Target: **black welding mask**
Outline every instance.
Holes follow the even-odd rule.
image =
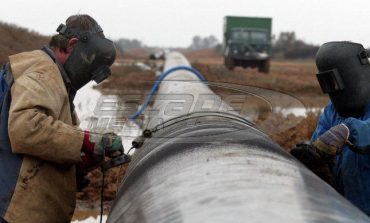
[[[329,42],[322,45],[319,49],[316,56],[316,63],[319,73],[316,75],[323,92],[328,93],[335,110],[343,117],[358,117],[364,114],[366,107],[369,103],[370,89],[370,66],[368,58],[368,51],[360,44],[349,42]]]
[[[104,37],[102,29],[98,26],[90,30],[81,30],[74,28],[69,28],[62,24],[61,24],[56,31],[68,38],[77,37],[79,40],[66,61],[64,65],[64,68],[70,78],[72,87],[77,90],[84,86],[87,83],[92,80],[99,83],[108,77],[111,73],[110,67],[114,62],[116,55],[116,51],[113,42]]]

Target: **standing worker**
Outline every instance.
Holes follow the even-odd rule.
[[[330,42],[321,46],[316,56],[316,64],[319,72],[317,78],[324,93],[328,93],[331,101],[325,108],[319,119],[316,129],[312,137],[312,145],[300,145],[291,151],[292,155],[300,160],[310,168],[322,173],[322,163],[332,172],[332,184],[339,192],[356,206],[368,215],[370,215],[370,155],[369,151],[370,141],[370,66],[368,58],[369,54],[367,50],[360,44],[349,42]]]
[[[0,160],[0,222],[19,223],[43,223],[70,222],[75,208],[76,186],[76,165],[85,172],[99,166],[107,154],[122,149],[122,143],[120,137],[112,133],[96,134],[81,130],[78,126],[79,121],[74,111],[73,100],[77,90],[93,79],[98,83],[110,76],[110,67],[115,59],[115,48],[112,42],[105,37],[101,28],[93,18],[87,15],[73,15],[67,19],[65,25],[61,24],[57,30],[59,34],[52,37],[48,47],[36,51],[26,52],[10,56],[2,78],[14,80],[5,98],[8,98],[8,108],[4,98],[1,109]]]

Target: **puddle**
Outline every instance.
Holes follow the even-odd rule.
[[[135,66],[143,71],[149,71],[153,69],[148,65],[144,63],[140,62],[136,62],[135,64],[134,62],[134,66]]]
[[[302,116],[303,117],[307,117],[307,114],[311,112],[315,113],[318,112],[323,112],[323,108],[305,108],[299,107],[287,108],[277,107],[273,109],[274,114],[275,113],[282,113],[284,117],[285,117],[291,114],[296,116],[298,117]]]

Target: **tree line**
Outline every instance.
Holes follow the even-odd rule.
[[[273,58],[299,59],[314,58],[318,49],[319,49],[319,45],[311,44],[297,38],[295,32],[281,32],[277,38],[276,39],[273,35]]]
[[[314,58],[319,46],[314,44],[307,43],[303,40],[297,38],[295,32],[293,31],[291,32],[282,32],[276,37],[274,34],[272,37],[272,57],[282,59],[301,59]],[[191,44],[187,48],[193,50],[210,49],[214,49],[222,55],[222,45],[218,39],[213,35],[202,37],[197,35],[192,38]],[[122,38],[115,42],[118,50],[124,53],[124,51],[135,48],[142,48],[147,46],[139,40],[135,39],[128,39]]]

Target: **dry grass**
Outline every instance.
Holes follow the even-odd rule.
[[[19,27],[15,25],[2,22],[0,22],[0,35],[1,33],[0,42],[0,65],[8,62],[8,56],[22,52],[40,49],[44,45],[48,45],[51,36],[45,36],[33,31],[26,28]],[[117,55],[121,57],[121,53],[117,51]],[[135,51],[133,55],[135,55]]]
[[[200,71],[205,75],[208,81],[234,83],[238,84],[255,86],[284,92],[296,95],[322,95],[320,88],[315,76],[315,68],[312,61],[271,61],[271,74],[266,74],[260,73],[255,69],[245,69],[237,68],[233,71],[228,70],[221,64],[210,63],[212,64],[195,62],[191,65]]]
[[[154,80],[155,80],[155,76],[154,72],[150,71],[143,71],[138,68],[134,66],[112,66],[112,76],[110,77],[98,86],[98,89],[102,91],[103,93],[107,91],[111,91],[128,92],[140,92],[144,90],[149,90],[152,85]]]
[[[22,52],[31,50],[40,49],[44,45],[48,43],[50,37],[44,36],[37,33],[24,28],[18,27],[14,25],[9,24],[0,22],[0,31],[1,35],[0,42],[0,64],[5,64],[8,60],[8,56],[14,54]]]

